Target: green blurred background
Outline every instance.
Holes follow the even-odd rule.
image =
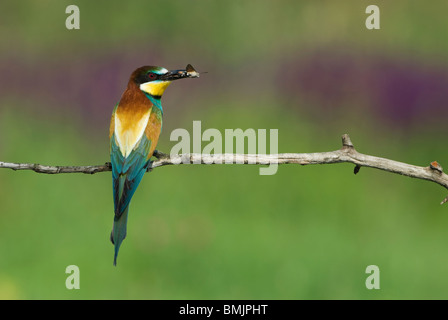
[[[157,149],[168,152],[175,143],[168,139],[173,128],[192,130],[192,120],[202,120],[202,128],[279,129],[279,152],[315,152],[339,149],[341,134],[349,133],[358,151],[423,166],[435,160],[448,167],[447,134],[448,68],[447,1],[213,1],[39,1],[2,1],[0,7],[0,161],[64,165],[99,165],[109,160],[108,128],[112,109],[121,96],[131,72],[141,65],[159,65],[173,70],[190,63],[200,71],[208,71],[199,79],[174,83],[164,95],[164,129]],[[0,170],[0,299],[448,299],[448,207],[438,205],[448,192],[435,184],[366,168],[353,176],[353,164],[320,166],[281,165],[275,176],[259,176],[257,166],[174,166],[159,168],[146,176],[132,200],[127,238],[122,245],[117,267],[112,267],[113,247],[108,240],[113,220],[111,173],[46,175],[27,171]],[[376,3],[381,9],[381,30],[366,30],[366,6]],[[71,4],[80,6],[81,30],[67,30],[65,8]],[[66,266],[79,265],[81,290],[66,290]],[[367,265],[379,265],[381,290],[366,290]]]

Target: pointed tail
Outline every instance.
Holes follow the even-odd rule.
[[[128,213],[129,205],[124,211],[122,215],[118,218],[115,216],[114,220],[113,229],[111,233],[110,239],[114,246],[115,247],[114,260],[113,264],[116,266],[119,249],[122,242],[125,239],[126,235]]]

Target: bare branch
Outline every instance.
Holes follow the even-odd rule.
[[[154,152],[155,159],[149,167],[148,170],[168,165],[181,164],[217,164],[225,163],[248,164],[264,165],[273,164],[298,164],[302,165],[319,164],[350,163],[355,164],[354,173],[358,173],[361,167],[368,167],[402,175],[434,182],[448,189],[448,175],[444,173],[442,168],[438,162],[434,161],[427,167],[422,167],[408,164],[384,158],[363,154],[356,151],[349,135],[345,134],[342,137],[342,148],[338,150],[328,152],[310,153],[286,153],[275,155],[231,154],[217,154],[213,155],[187,154],[177,155],[172,157],[159,151]],[[52,166],[36,164],[14,163],[0,162],[0,168],[8,168],[14,170],[31,170],[40,173],[52,174],[67,173],[82,173],[91,174],[102,172],[111,171],[111,166],[109,162],[102,165],[88,166]],[[448,202],[448,195],[441,203]]]

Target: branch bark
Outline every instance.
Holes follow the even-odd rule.
[[[442,168],[438,162],[434,161],[427,167],[417,166],[384,158],[359,153],[354,147],[348,134],[342,135],[342,148],[334,151],[314,153],[286,153],[275,155],[231,154],[217,154],[213,155],[187,154],[177,155],[172,157],[159,151],[154,152],[155,159],[149,167],[148,171],[158,167],[177,164],[199,164],[228,163],[265,165],[272,164],[298,164],[303,165],[318,164],[351,163],[355,165],[354,172],[356,175],[362,167],[369,167],[414,178],[426,180],[434,182],[448,189],[448,175],[444,173]],[[40,173],[52,174],[69,173],[83,173],[90,174],[111,171],[111,164],[108,162],[102,165],[84,166],[52,166],[36,164],[0,162],[0,168],[8,168],[14,170],[31,170]],[[448,195],[441,203],[448,202]]]

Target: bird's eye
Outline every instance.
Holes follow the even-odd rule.
[[[149,73],[148,74],[148,78],[152,80],[156,79],[157,77],[157,75],[155,73],[151,72]]]

